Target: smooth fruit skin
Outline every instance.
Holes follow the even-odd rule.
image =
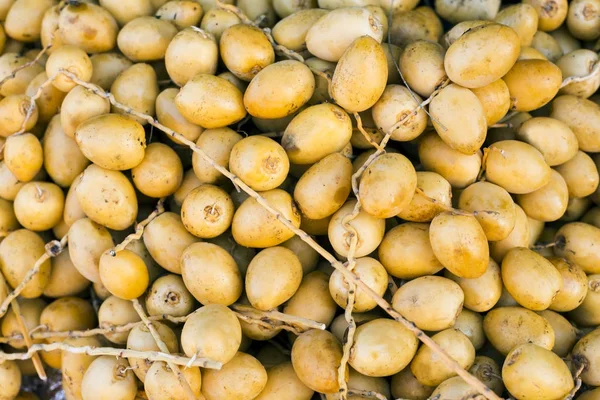
[[[464,295],[460,286],[451,280],[437,276],[426,276],[414,279],[401,286],[395,294],[392,300],[392,307],[409,320],[413,322],[421,329],[429,331],[438,331],[452,327],[462,308],[464,299]]]
[[[250,263],[248,267],[245,279],[245,287],[246,293],[251,304],[256,308],[263,310],[268,310],[276,308],[292,297],[300,285],[302,280],[302,266],[297,256],[289,249],[283,247],[275,246],[264,250],[257,254]]]
[[[137,391],[136,379],[134,373],[130,370],[126,369],[129,365],[126,359],[118,359],[114,357],[106,356],[102,356],[95,359],[90,365],[84,375],[81,386],[82,398],[93,400],[103,400],[109,398],[115,398],[133,400]]]
[[[243,103],[242,93],[235,86],[225,79],[205,74],[198,74],[184,85],[175,99],[176,106],[181,114],[190,122],[201,126],[208,129],[215,128],[221,128],[239,121],[245,117],[246,113]]]
[[[502,187],[510,193],[517,194],[523,194],[532,192],[539,189],[548,183],[551,175],[551,171],[542,154],[534,147],[528,144],[514,140],[505,140],[494,143],[490,146],[486,164],[486,177],[489,181]]]
[[[485,140],[487,126],[484,109],[476,95],[468,89],[454,84],[450,84],[444,88],[434,97],[429,106],[429,110],[433,119],[433,125],[437,133],[448,146],[465,154],[475,154],[479,149]]]
[[[381,318],[370,321],[357,328],[354,338],[353,352],[349,360],[349,364],[363,375],[374,377],[383,377],[393,375],[407,366],[413,358],[418,349],[418,340],[415,335],[396,321]]]
[[[181,338],[181,347],[186,355],[190,357],[196,354],[202,357],[206,357],[225,364],[231,360],[239,349],[242,339],[242,333],[239,321],[234,313],[230,309],[225,306],[216,304],[210,304],[202,307],[190,316],[183,327]]]
[[[411,162],[404,156],[400,154],[389,153],[380,156],[366,169],[360,181],[359,190],[361,194],[361,206],[370,214],[379,218],[390,218],[398,214],[409,205],[414,195],[417,184],[417,176],[414,168]]]
[[[355,40],[340,58],[332,78],[331,93],[334,100],[342,107],[350,112],[358,112],[366,110],[375,104],[385,89],[388,74],[387,59],[380,43],[368,36],[364,36]]]
[[[506,358],[502,370],[502,377],[508,391],[518,400],[534,399],[539,400],[551,400],[560,399],[567,395],[574,386],[574,382],[568,367],[557,355],[548,350],[533,344],[528,343],[515,347]]]
[[[286,60],[269,65],[262,70],[253,78],[244,94],[244,105],[248,113],[254,117],[269,119],[282,118],[292,114],[309,101],[315,89],[315,77],[307,66],[295,60]],[[273,92],[278,92],[278,96],[271,96]],[[285,86],[285,91],[280,89]]]
[[[113,256],[110,251],[106,252],[100,257],[99,270],[101,281],[111,294],[123,299],[130,300],[136,299],[144,293],[148,286],[149,282],[149,277],[147,268],[142,258],[131,250],[124,249]]]
[[[537,253],[527,248],[517,247],[508,251],[502,261],[501,271],[504,284],[509,293],[513,296],[518,303],[525,307],[535,311],[543,310],[549,307],[557,294],[562,287],[563,283],[561,275],[551,262]]]
[[[297,338],[292,347],[291,358],[294,369],[299,379],[307,386],[313,390],[323,393],[335,393],[339,390],[338,375],[338,369],[342,355],[342,346],[330,332],[318,330],[311,330],[304,333]]]
[[[203,304],[222,304],[227,306],[235,302],[241,294],[243,288],[243,284],[239,270],[235,261],[231,255],[221,247],[211,243],[202,242],[192,244],[182,253],[180,261],[182,275],[185,285],[195,298]]]
[[[460,215],[449,212],[444,212],[435,217],[431,223],[429,236],[434,254],[449,271],[462,278],[478,278],[486,271],[489,260],[489,250],[484,230],[475,217],[468,215]],[[462,232],[458,237],[452,232]]]
[[[498,307],[488,312],[483,321],[483,328],[486,336],[495,349],[504,355],[508,354],[512,349],[521,344],[526,343],[533,343],[548,350],[552,350],[555,342],[555,333],[549,322],[542,317],[527,309],[520,307]]]

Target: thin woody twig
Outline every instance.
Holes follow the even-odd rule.
[[[132,241],[141,239],[145,228],[151,221],[161,214],[165,212],[164,203],[166,198],[161,198],[158,202],[154,211],[145,219],[137,224],[135,228],[135,232],[130,234],[120,243],[113,249],[110,251],[110,255],[114,257],[119,252],[125,249]]]
[[[12,308],[16,318],[19,328],[23,334],[23,338],[26,345],[29,350],[33,345],[29,332],[27,329],[25,322],[22,316],[19,304],[16,298],[11,301]],[[47,376],[43,364],[39,356],[39,354],[35,354],[32,358],[33,365],[39,377],[43,381],[47,381]]]
[[[311,329],[325,329],[325,325],[314,321],[281,313],[274,315],[265,316],[262,311],[252,309],[251,315],[247,315],[241,312],[233,311],[239,319],[250,324],[258,325],[268,329],[280,328],[298,334]],[[89,337],[114,333],[128,332],[137,326],[143,324],[142,320],[121,325],[104,325],[98,328],[86,330],[72,331],[48,331],[46,325],[40,325],[34,328],[30,331],[32,339],[36,340],[45,339],[72,338]],[[165,314],[147,317],[148,321],[157,321],[166,320],[173,323],[178,324],[184,323],[193,313],[193,312],[185,316],[175,317]],[[6,337],[0,337],[0,343],[9,344],[14,341],[23,340],[23,336],[19,334]],[[274,318],[285,319],[285,322]]]
[[[16,68],[7,76],[0,80],[0,88],[8,81],[15,78],[17,73],[37,63],[50,48],[53,44],[49,44],[40,50],[40,51],[33,60],[31,60],[24,64]]]
[[[32,268],[27,273],[19,285],[10,293],[8,295],[0,307],[0,317],[5,315],[12,300],[16,299],[24,289],[27,284],[38,274],[42,265],[52,257],[56,257],[66,248],[68,240],[68,235],[65,235],[60,241],[54,240],[45,244],[45,252],[36,262]]]
[[[196,357],[191,364],[188,357],[152,351],[139,351],[127,349],[120,349],[108,347],[78,346],[69,345],[63,342],[56,342],[48,344],[44,343],[40,344],[34,344],[29,348],[27,352],[13,353],[0,352],[0,360],[28,360],[41,351],[49,352],[58,350],[76,354],[84,354],[92,356],[100,356],[104,355],[122,358],[141,358],[150,361],[161,361],[166,363],[171,362],[177,365],[188,365],[212,369],[220,369],[223,365],[219,362],[204,358]]]
[[[234,311],[235,314],[237,318],[249,324],[255,324],[267,329],[272,329],[274,326],[271,324],[262,320],[258,320],[251,317],[247,315],[237,312]]]
[[[367,398],[373,398],[379,400],[388,400],[383,394],[373,391],[351,389],[349,390],[348,391],[348,396],[357,396]]]
[[[148,330],[149,330],[153,338],[162,353],[170,354],[170,353],[168,348],[154,327],[151,321],[149,321],[147,316],[141,305],[137,299],[133,299],[132,302],[135,310]],[[186,393],[187,397],[191,399],[197,399],[188,383],[178,366],[171,362],[166,363],[177,378],[180,384]]]
[[[367,133],[363,127],[362,120],[362,119],[359,114],[359,113],[356,112],[352,114],[355,118],[357,122],[357,127],[359,131],[362,135],[374,148],[379,149],[380,145],[374,141],[372,137]]]
[[[252,315],[257,319],[261,320],[266,318],[270,320],[277,321],[294,326],[299,326],[308,329],[316,329],[323,330],[326,328],[326,324],[319,323],[312,320],[275,311],[264,311],[258,310],[250,306],[236,303],[230,306],[236,312]]]
[[[41,325],[31,330],[36,332],[32,333],[32,338],[36,340],[39,339],[77,338],[84,337],[90,337],[100,335],[105,335],[113,333],[118,333],[127,332],[131,330],[135,327],[143,323],[142,320],[121,325],[105,325],[94,329],[75,331],[48,331],[46,325]],[[168,315],[148,316],[149,321],[154,321],[167,320],[174,323],[184,323],[189,317],[189,315],[181,317],[173,317]],[[0,343],[9,343],[12,341],[21,340],[23,339],[21,335],[15,335],[8,337],[0,338]]]
[[[394,0],[391,0],[391,4],[389,10],[388,16],[387,16],[389,24],[387,34],[387,42],[388,50],[394,65],[403,83],[409,92],[410,95],[415,103],[419,103],[419,99],[414,92],[410,87],[403,74],[399,66],[398,61],[393,55],[392,48],[392,40],[391,36],[393,20]],[[431,120],[435,122],[439,127],[445,131],[448,129],[436,118],[431,115],[427,109],[423,108],[424,112],[429,116]],[[390,131],[396,130],[395,128]]]
[[[37,106],[36,101],[38,99],[43,95],[43,92],[46,87],[52,84],[54,78],[50,78],[43,82],[39,87],[33,96],[29,98],[30,103],[27,109],[25,117],[22,122],[20,128],[17,132],[13,133],[13,135],[19,135],[25,133],[27,123],[33,114],[33,113]]]
[[[557,245],[557,242],[548,242],[550,243],[540,244],[542,243],[533,245],[535,246],[530,247],[530,249],[535,250],[541,250],[554,247]]]
[[[583,372],[587,364],[583,363],[579,365],[576,371],[573,375],[573,377],[575,381],[575,383],[574,387],[564,399],[565,400],[573,400],[573,399],[578,391],[581,387],[582,385],[582,381],[580,377],[580,376]]]
[[[237,318],[249,324],[256,325],[269,330],[277,329],[281,330],[285,330],[294,334],[299,335],[304,332],[314,328],[301,328],[284,323],[280,321],[273,320],[267,317],[264,317],[260,319],[256,317],[251,317],[242,313],[233,311]]]
[[[600,75],[600,62],[596,62],[594,66],[588,75],[582,76],[572,76],[565,79],[563,81],[560,86],[560,90],[571,84],[576,83],[584,82],[590,79],[592,79]]]
[[[343,351],[338,370],[338,383],[340,387],[339,392],[341,400],[346,400],[348,395],[348,389],[346,379],[346,370],[354,340],[354,336],[357,326],[352,314],[355,302],[356,284],[348,281],[344,279],[348,285],[348,290],[347,303],[344,312],[344,316],[348,326],[343,339]],[[354,257],[355,252],[358,241],[358,235],[354,227],[351,227],[347,222],[345,226],[350,226],[349,232],[351,232],[350,241],[350,248],[348,254],[348,260],[347,267],[348,271],[353,271],[356,264]],[[353,219],[357,216],[351,215]]]
[[[439,200],[429,196],[420,188],[418,186],[415,190],[415,193],[423,197],[428,201],[432,203],[438,207],[443,211],[449,212],[453,214],[465,216],[472,216],[476,217],[482,214],[487,214],[496,215],[500,213],[498,211],[490,210],[483,210],[467,211],[455,208],[442,203]]]

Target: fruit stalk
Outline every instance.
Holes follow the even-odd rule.
[[[150,332],[154,340],[161,351],[167,354],[170,354],[168,347],[160,337],[160,336],[154,327],[151,321],[149,321],[145,312],[138,300],[134,299],[132,302],[135,310],[140,317],[143,323]],[[177,366],[173,362],[168,362],[168,365],[172,372],[177,378],[179,382],[183,387],[186,394],[189,399],[196,399],[196,398],[189,384]],[[164,213],[164,207],[161,206],[165,199],[161,199],[157,208],[145,221],[151,218],[152,214],[158,215],[161,208]],[[140,238],[143,231],[143,226],[141,222],[136,228],[136,234],[139,226],[140,232]],[[130,235],[124,240],[126,241],[131,235]]]
[[[28,360],[35,356],[38,352],[43,351],[49,352],[58,350],[76,354],[84,354],[92,356],[111,356],[119,358],[141,358],[150,361],[161,361],[166,363],[171,362],[177,365],[186,366],[194,366],[212,369],[219,369],[223,366],[221,363],[201,357],[197,357],[193,360],[187,357],[169,354],[153,351],[138,351],[126,349],[120,349],[108,347],[74,346],[59,342],[47,344],[34,344],[29,348],[27,352],[15,353],[10,353],[0,352],[0,360]]]

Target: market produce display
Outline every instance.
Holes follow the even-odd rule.
[[[424,0],[0,0],[0,400],[359,400],[600,400],[600,15],[600,0]]]

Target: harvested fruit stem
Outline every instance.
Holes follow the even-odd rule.
[[[16,299],[23,290],[27,284],[29,282],[33,279],[40,269],[43,264],[52,257],[58,256],[66,248],[68,240],[68,235],[66,235],[59,241],[54,240],[47,243],[45,247],[45,253],[39,258],[20,284],[10,293],[8,295],[0,307],[0,317],[4,316],[8,310],[12,300]]]
[[[582,76],[572,76],[567,78],[563,80],[562,84],[560,86],[561,89],[567,86],[572,83],[576,83],[583,82],[589,79],[591,79],[600,74],[600,62],[597,62],[592,69],[588,75]]]
[[[306,329],[315,329],[324,330],[327,325],[304,318],[286,314],[276,311],[261,311],[247,305],[237,304],[237,303],[229,306],[240,314],[247,313],[254,316],[253,318],[259,319],[258,318],[278,321],[290,326],[300,326]]]
[[[78,84],[90,90],[97,95],[107,99],[116,107],[134,116],[142,119],[188,146],[208,163],[233,182],[241,189],[252,197],[263,207],[328,261],[335,269],[340,271],[347,280],[356,284],[394,319],[415,334],[417,338],[439,355],[443,362],[470,385],[481,393],[489,400],[501,400],[497,395],[475,377],[465,370],[429,337],[412,323],[401,316],[390,304],[377,294],[356,275],[350,271],[330,253],[305,232],[297,228],[278,211],[273,208],[264,198],[228,170],[215,162],[194,143],[178,133],[157,122],[153,117],[136,111],[116,101],[113,95],[104,91],[99,88],[80,79],[75,75],[67,71],[61,70],[60,72]],[[367,167],[382,152],[376,151],[359,170],[361,174]],[[388,133],[379,145],[383,148],[392,135]],[[407,120],[413,113],[405,116],[398,124]],[[418,107],[424,107],[422,102]]]
[[[135,228],[135,232],[129,235],[111,251],[111,255],[114,257],[117,253],[125,249],[129,243],[130,243],[134,240],[141,240],[145,227],[153,220],[161,214],[165,212],[164,203],[166,199],[162,197],[158,202],[154,211],[145,219],[137,224]]]
[[[43,82],[40,86],[34,95],[30,97],[30,103],[27,109],[26,115],[22,123],[20,129],[16,132],[12,135],[19,135],[25,133],[27,124],[33,113],[36,107],[36,102],[43,94],[44,89],[52,84],[54,78],[50,78]]]
[[[22,70],[25,69],[38,62],[45,53],[49,50],[52,45],[53,44],[48,44],[48,45],[41,49],[34,59],[16,68],[7,76],[0,80],[0,88],[9,80],[15,78],[17,73]]]
[[[358,396],[368,398],[374,398],[380,400],[388,400],[385,396],[380,393],[374,391],[360,390],[352,390],[352,389],[347,392],[348,396]],[[395,399],[398,400],[403,400],[401,399]]]
[[[33,339],[45,339],[68,338],[72,338],[91,337],[99,335],[103,335],[113,333],[127,332],[144,322],[136,321],[122,325],[114,326],[107,326],[93,329],[78,331],[46,331],[47,327],[45,325],[41,325],[31,330],[31,335]],[[147,318],[151,321],[167,320],[174,323],[182,323],[186,321],[189,316],[179,317],[173,317],[166,315],[159,315],[149,317]],[[21,335],[15,335],[13,336],[0,338],[0,343],[9,343],[12,341],[23,339]]]
[[[59,342],[48,344],[35,344],[30,347],[27,352],[17,353],[10,353],[0,352],[0,360],[28,360],[41,351],[49,352],[58,350],[76,354],[84,354],[92,356],[100,356],[104,355],[122,358],[141,358],[150,361],[154,361],[171,362],[177,365],[186,366],[194,366],[212,369],[220,369],[222,364],[215,361],[199,357],[194,358],[193,360],[188,357],[168,354],[162,352],[148,351],[138,351],[126,349],[120,349],[108,347],[74,346]]]
[[[33,345],[31,338],[30,333],[27,329],[25,322],[21,313],[19,305],[17,299],[12,299],[11,304],[12,308],[15,315],[20,329],[23,334],[24,341],[28,349]],[[38,354],[35,354],[32,359],[34,367],[39,377],[43,381],[47,381],[47,376],[43,364]]]
[[[361,117],[360,117],[359,113],[356,112],[352,114],[355,118],[357,122],[357,127],[363,136],[374,148],[378,150],[380,149],[380,145],[374,141],[368,133],[364,130]]]
[[[348,389],[346,379],[346,370],[351,351],[354,341],[354,335],[357,327],[354,319],[352,315],[352,311],[354,307],[356,290],[356,283],[346,280],[348,287],[348,294],[347,303],[344,314],[345,319],[348,324],[347,332],[344,336],[343,347],[343,352],[338,371],[338,382],[340,386],[339,394],[342,400],[346,400]],[[358,200],[354,209],[353,213],[345,217],[342,221],[344,227],[350,234],[350,244],[347,258],[348,260],[345,266],[349,272],[353,271],[356,264],[355,257],[355,253],[358,241],[358,232],[349,223],[357,216],[360,209],[360,200]],[[358,198],[358,190],[355,190],[355,194]]]
[[[280,328],[298,335],[310,329],[325,329],[325,325],[308,319],[294,316],[274,311],[262,311],[246,305],[235,304],[229,307],[235,310],[236,317],[241,320],[250,324],[259,325],[268,329]],[[32,339],[80,338],[115,333],[127,332],[144,322],[138,321],[122,325],[114,326],[106,326],[98,328],[79,331],[48,331],[46,325],[40,325],[32,329],[30,332]],[[180,324],[185,322],[193,313],[180,317],[175,317],[168,315],[157,315],[147,317],[148,321],[157,321],[166,320],[173,323]],[[23,335],[12,335],[14,336],[0,338],[0,343],[9,343],[23,339]]]
[[[160,336],[154,327],[151,321],[149,321],[145,312],[138,300],[134,299],[132,302],[135,310],[144,324],[150,332],[154,340],[161,351],[167,354],[170,354],[169,349]],[[173,363],[168,361],[168,365],[172,372],[177,378],[179,382],[184,389],[188,398],[193,399],[197,399],[187,381],[178,367]],[[164,198],[158,201],[157,209],[145,220],[151,219],[151,216],[156,213],[154,217],[160,214],[160,208],[164,213],[164,207],[161,206],[164,201]],[[140,238],[143,231],[142,223],[139,223],[136,227],[136,234],[140,229]],[[126,241],[131,235],[130,235],[124,240]]]
[[[580,377],[580,376],[583,372],[587,364],[583,363],[579,365],[577,369],[573,375],[573,377],[575,381],[575,385],[574,387],[564,399],[565,400],[573,400],[574,397],[581,387],[582,385],[582,381]]]

